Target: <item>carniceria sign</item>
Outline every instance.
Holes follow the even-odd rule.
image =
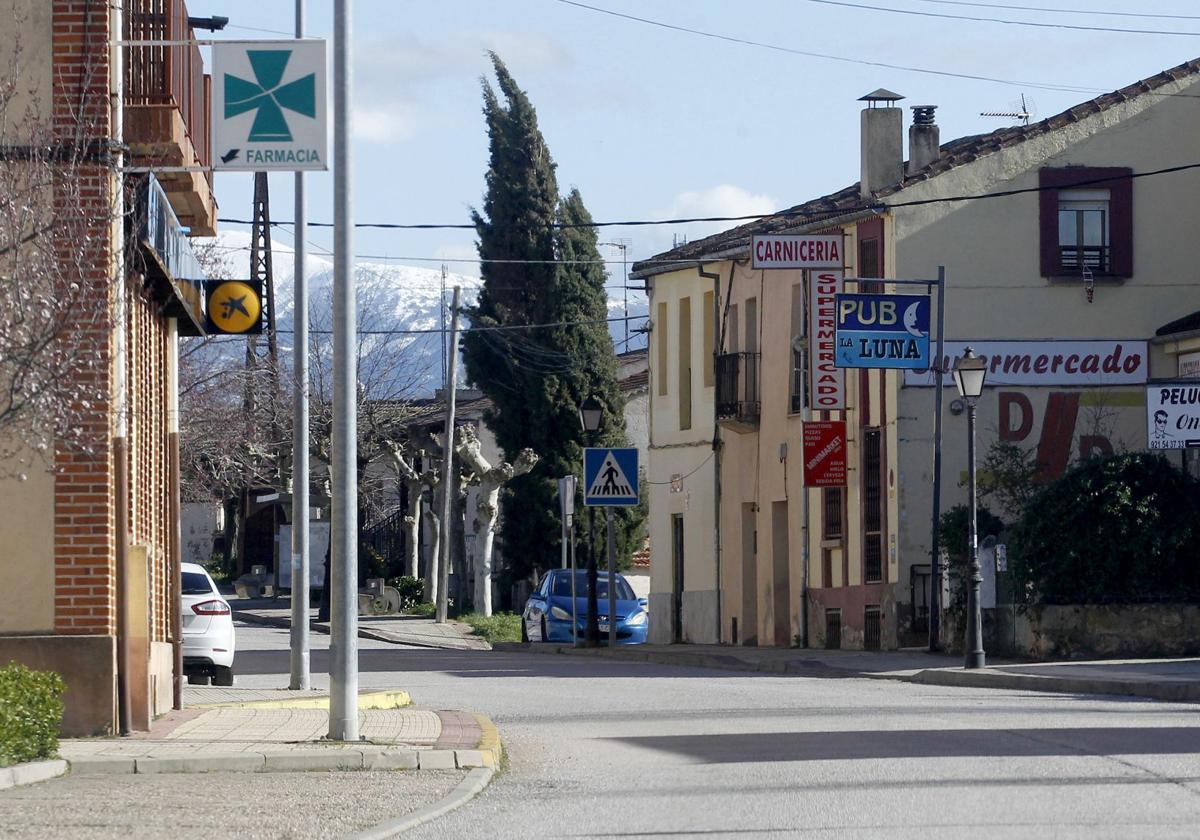
[[[221,41],[213,44],[212,149],[214,170],[241,171],[279,171],[326,170],[328,165],[326,42],[322,39],[279,41]]]

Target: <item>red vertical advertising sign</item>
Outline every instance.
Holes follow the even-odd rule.
[[[803,424],[804,485],[808,487],[845,487],[847,482],[847,456],[846,427],[844,421],[813,421]]]
[[[843,291],[843,272],[839,270],[811,270],[809,274],[809,332],[810,384],[809,407],[815,410],[840,410],[845,408],[845,381],[843,369],[836,366],[835,340],[836,326],[836,296]]]

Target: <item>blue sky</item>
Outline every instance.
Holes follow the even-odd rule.
[[[881,86],[905,95],[901,105],[936,104],[943,141],[1000,128],[1006,120],[980,117],[980,111],[1010,111],[1025,93],[1038,119],[1200,55],[1200,5],[1190,0],[984,0],[964,4],[939,0],[845,0],[845,5],[809,0],[588,0],[595,7],[789,49],[1012,81],[980,81],[826,60],[688,34],[548,0],[359,0],[353,3],[355,96],[354,187],[356,221],[462,223],[482,199],[487,147],[481,110],[480,77],[489,70],[485,50],[496,50],[537,108],[540,125],[557,163],[560,189],[577,186],[597,220],[745,214],[784,208],[858,180],[858,97]],[[358,231],[355,252],[427,268],[446,260],[452,272],[478,274],[470,231]],[[188,0],[191,15],[227,15],[232,25],[217,37],[244,39],[285,37],[294,27],[293,0]],[[728,225],[603,229],[601,240],[626,239],[631,261],[669,248],[675,236],[694,238]],[[221,174],[215,181],[221,217],[248,218],[252,193],[251,174]],[[883,8],[1083,27],[1150,29],[1193,35],[1152,35],[1042,27],[889,13]],[[309,174],[309,219],[331,221],[332,174]],[[271,176],[273,217],[291,220],[292,175]],[[307,34],[332,38],[331,1],[309,0]],[[317,252],[332,247],[332,232],[314,229],[309,238]],[[1033,12],[1004,6],[1050,7],[1071,13]],[[602,252],[620,267],[620,251],[607,247]],[[290,245],[290,235],[280,230],[275,239]]]

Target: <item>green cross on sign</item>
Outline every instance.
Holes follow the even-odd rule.
[[[291,142],[293,138],[283,109],[314,119],[316,115],[316,77],[311,73],[287,84],[280,84],[292,54],[290,50],[251,50],[246,53],[256,80],[248,81],[228,73],[224,74],[225,98],[224,115],[227,119],[255,109],[256,113],[247,142]]]

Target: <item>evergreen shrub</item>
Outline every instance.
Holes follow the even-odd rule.
[[[59,731],[62,720],[64,683],[58,673],[35,671],[15,662],[0,669],[0,766],[53,757],[57,752]]]

